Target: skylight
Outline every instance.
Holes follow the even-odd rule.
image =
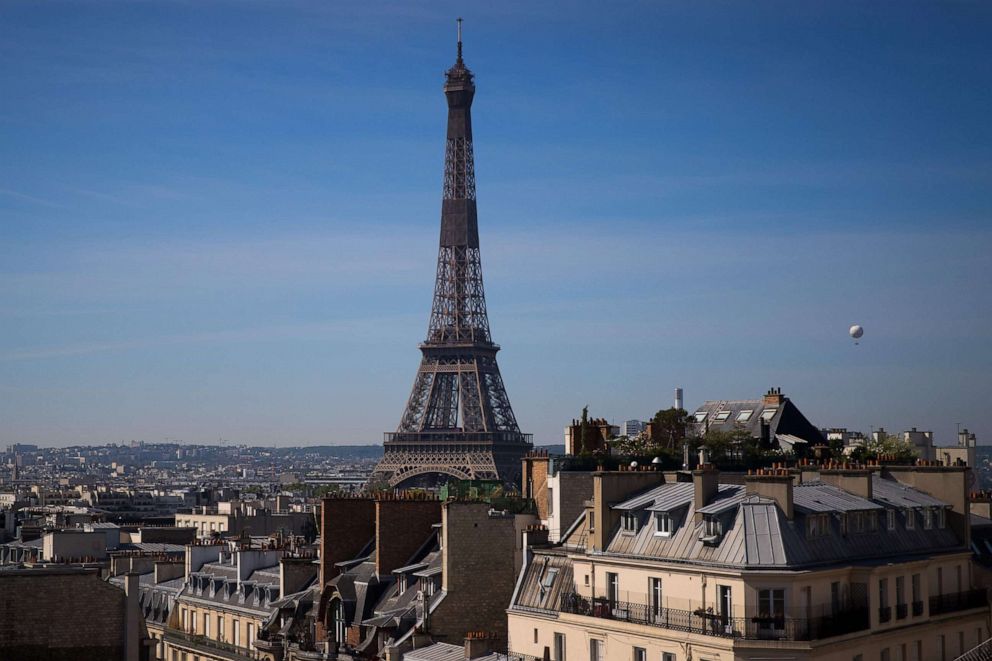
[[[708,414],[706,411],[695,412],[694,416],[696,423],[702,423],[706,418]]]
[[[767,422],[773,418],[777,412],[777,408],[772,408],[770,409],[766,409],[762,411],[761,415],[761,419]]]
[[[714,420],[720,422],[726,421],[729,417],[732,411],[727,410],[723,410],[716,413]]]
[[[746,409],[739,412],[736,419],[737,422],[745,422],[749,420],[753,413],[753,409]]]

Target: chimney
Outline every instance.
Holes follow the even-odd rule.
[[[692,476],[694,488],[693,507],[697,523],[702,521],[702,515],[698,510],[711,503],[718,492],[719,486],[719,471],[709,462],[706,448],[699,448],[699,464],[696,469],[692,471]]]
[[[866,499],[872,499],[872,471],[860,468],[841,468],[837,469],[820,469],[820,481]]]
[[[486,632],[471,631],[466,634],[464,641],[464,649],[465,661],[489,655],[493,652],[494,635]]]
[[[412,555],[426,542],[433,531],[433,526],[442,520],[440,501],[432,497],[416,498],[405,495],[401,492],[398,496],[384,495],[375,500],[376,527],[375,568],[378,576],[388,576],[395,569],[406,565]]]
[[[322,587],[339,573],[336,563],[352,560],[375,537],[375,503],[370,497],[324,497],[321,502],[320,523],[320,554],[319,579]]]
[[[781,388],[770,388],[763,398],[763,403],[765,407],[779,406],[783,403],[784,397],[781,393]]]
[[[548,490],[547,486],[550,460],[546,451],[531,451],[522,460],[522,494],[524,498],[534,499],[539,519],[545,520],[549,518]]]
[[[745,476],[745,492],[774,500],[782,511],[787,519],[792,520],[794,516],[793,499],[793,476],[788,469],[776,469],[758,469],[755,473]]]
[[[589,532],[591,549],[597,551],[604,550],[614,528],[620,520],[620,513],[609,506],[620,502],[636,494],[665,483],[665,474],[654,471],[596,471],[593,475],[593,494],[591,505],[592,519]]]
[[[317,571],[314,560],[310,558],[302,558],[285,556],[280,559],[280,598],[300,591],[308,585],[314,577]]]
[[[683,409],[683,388],[679,387],[675,389],[675,394],[674,407],[677,411]]]
[[[125,602],[125,629],[124,633],[125,643],[125,658],[129,661],[139,661],[139,657],[141,642],[141,625],[143,617],[140,609],[139,598],[139,575],[135,573],[126,573],[124,582]]]

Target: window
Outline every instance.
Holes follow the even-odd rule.
[[[664,652],[666,653],[662,653],[662,661],[676,661],[676,657],[674,653],[670,653]]]
[[[625,512],[622,516],[622,529],[626,532],[637,532],[638,528],[638,515],[634,512]]]
[[[335,640],[342,643],[346,640],[346,635],[347,625],[344,607],[342,600],[334,600],[333,615],[335,636],[336,636]]]
[[[707,412],[703,411],[699,411],[694,414],[695,422],[700,423],[704,422],[708,414]]]
[[[911,530],[915,529],[915,511],[911,508],[906,508],[904,512],[905,516],[905,526],[907,530]]]
[[[255,637],[254,632],[254,623],[247,623],[247,645],[249,648],[253,645]]]
[[[655,517],[656,526],[655,535],[670,536],[672,531],[672,521],[668,512],[656,512]]]
[[[705,526],[705,536],[718,536],[722,534],[722,526],[719,518],[714,516],[706,518],[704,522]]]
[[[810,514],[806,516],[807,522],[807,538],[811,539],[828,535],[830,530],[829,519],[829,514]]]
[[[640,647],[632,647],[632,661],[647,661],[647,657],[646,650]]]
[[[907,610],[905,590],[905,581],[903,576],[898,576],[895,581],[896,595],[896,615],[897,619],[904,619],[907,615]]]
[[[550,588],[553,584],[559,572],[559,568],[552,567],[547,569],[547,570],[541,584],[543,588]]]
[[[960,631],[958,634],[958,655],[962,655],[965,651],[964,642],[964,631]]]
[[[942,634],[938,636],[938,652],[940,661],[946,661],[946,643],[945,636]]]
[[[555,632],[554,635],[554,654],[553,661],[566,661],[566,651],[565,634]]]
[[[932,529],[933,525],[933,509],[929,507],[923,509],[924,529]]]
[[[607,597],[611,607],[616,604],[619,595],[618,576],[616,573],[609,572],[606,574],[607,590]]]
[[[762,621],[762,629],[780,629],[784,628],[784,612],[785,608],[784,589],[763,589],[758,592],[759,619]]]
[[[736,418],[736,422],[747,422],[753,414],[753,409],[746,409],[741,411],[740,411]]]
[[[943,530],[946,526],[946,510],[942,507],[936,509],[937,519],[937,527]]]
[[[203,613],[203,633],[206,637],[210,637],[210,617],[208,613]]]
[[[763,410],[760,417],[762,421],[768,422],[774,417],[777,412],[777,408],[767,409]]]
[[[232,622],[232,641],[235,646],[240,646],[240,629],[238,620],[234,619]]]
[[[732,630],[729,619],[733,617],[732,602],[732,590],[730,586],[719,585],[718,588],[718,612],[722,619],[722,623],[728,633]]]
[[[535,645],[539,643],[539,632],[537,628],[533,628],[533,641]]]
[[[550,486],[547,490],[547,510],[550,517],[554,512],[554,490]]]
[[[590,579],[589,574],[585,574],[584,577],[584,584],[585,586],[589,586],[590,584]]]
[[[895,514],[895,510],[890,509],[886,510],[887,524],[887,529],[890,531],[895,530],[896,520]]]
[[[661,620],[662,613],[663,594],[662,591],[662,579],[651,577],[649,581],[650,609],[651,620],[656,622]]]
[[[590,639],[590,652],[589,657],[590,661],[604,661],[604,641],[595,639]]]
[[[848,515],[845,513],[839,513],[839,526],[841,535],[847,535],[848,529]]]
[[[595,519],[594,512],[590,511],[588,514],[588,528],[589,532],[593,532],[595,529]]]
[[[217,615],[217,626],[218,640],[223,641],[225,640],[224,619],[222,615]]]
[[[882,648],[880,655],[880,661],[891,661],[890,648]]]
[[[841,607],[841,595],[840,584],[837,580],[831,583],[831,614],[835,616],[840,613]]]
[[[727,420],[731,414],[731,411],[727,410],[718,411],[713,420],[717,422],[722,422]]]

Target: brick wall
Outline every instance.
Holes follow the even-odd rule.
[[[549,514],[547,484],[548,478],[549,459],[546,452],[541,454],[531,453],[523,459],[523,497],[532,498],[535,502],[539,518],[547,521]]]
[[[320,582],[323,586],[338,573],[335,563],[353,559],[372,538],[375,533],[375,502],[369,498],[355,498],[331,497],[322,499],[321,505],[320,556]]]
[[[496,647],[506,644],[507,624],[506,608],[508,608],[516,580],[515,558],[517,530],[514,517],[489,516],[489,504],[448,502],[444,507],[443,552],[444,573],[443,586],[447,594],[433,615],[429,629],[439,640],[460,645],[468,632],[480,631],[497,633]]]
[[[95,573],[24,570],[0,574],[0,657],[5,661],[110,661],[124,659],[125,595],[122,590],[99,579]]]
[[[383,575],[407,564],[410,558],[429,538],[433,525],[441,522],[441,503],[436,500],[419,500],[399,498],[382,498],[376,501],[376,549],[375,560],[377,573]]]

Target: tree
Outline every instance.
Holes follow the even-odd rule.
[[[651,439],[654,445],[673,450],[679,449],[691,430],[695,419],[684,409],[669,408],[657,412],[651,420]]]
[[[891,461],[897,463],[911,463],[919,456],[912,442],[903,439],[897,436],[885,433],[880,433],[862,446],[855,448],[851,453],[851,458],[860,462],[875,460]]]

